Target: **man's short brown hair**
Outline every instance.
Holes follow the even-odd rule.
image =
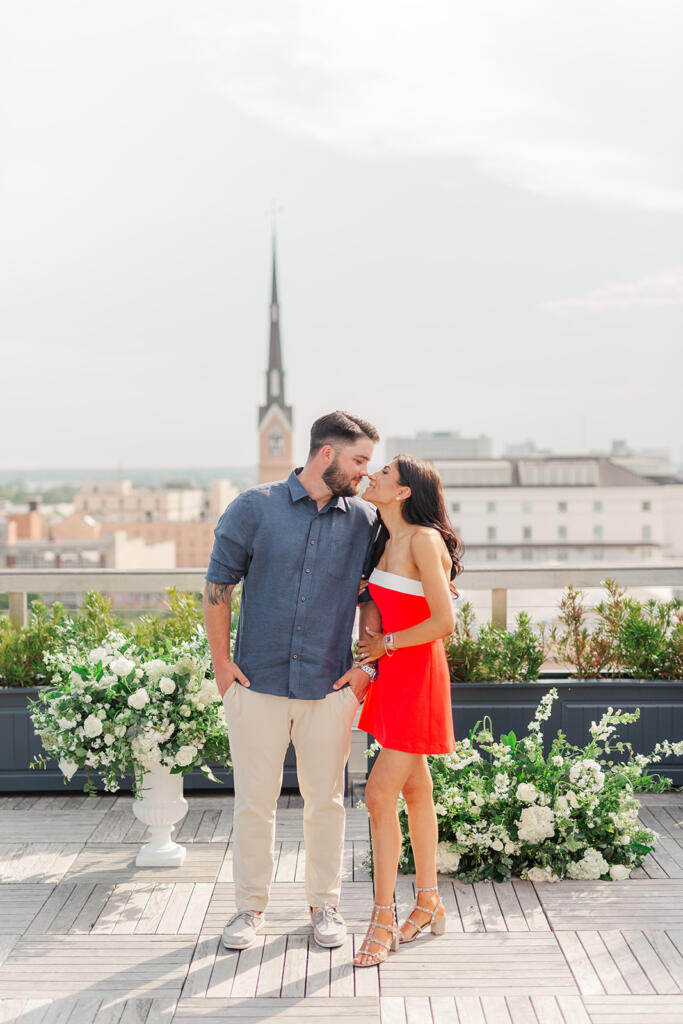
[[[379,434],[375,427],[368,421],[346,412],[338,410],[322,416],[315,421],[311,428],[309,457],[315,454],[326,444],[330,444],[335,447],[343,447],[353,443],[365,437],[375,443],[379,442]]]

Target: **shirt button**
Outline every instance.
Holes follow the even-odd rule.
[[[301,631],[303,626],[299,625],[296,627],[297,631]]]
[[[308,574],[310,574],[312,569],[308,568],[304,571]]]
[[[298,656],[297,654],[293,654],[293,660],[297,660]]]
[[[316,541],[312,540],[310,542],[311,545],[314,545]]]
[[[302,602],[305,602],[306,599],[305,596],[302,596],[301,599]]]

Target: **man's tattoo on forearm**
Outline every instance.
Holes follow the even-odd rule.
[[[231,584],[220,584],[207,582],[207,597],[210,604],[214,605],[218,605],[222,603],[229,603],[230,599]]]

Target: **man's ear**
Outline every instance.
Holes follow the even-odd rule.
[[[334,447],[330,444],[324,444],[320,450],[320,454],[324,462],[329,465],[334,461],[336,453]]]

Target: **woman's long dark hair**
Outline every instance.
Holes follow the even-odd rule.
[[[463,570],[462,557],[464,553],[464,544],[455,532],[449,520],[445,505],[441,480],[435,468],[429,463],[406,454],[399,454],[395,458],[400,484],[411,489],[411,495],[404,502],[402,508],[403,517],[408,523],[435,528],[440,534],[446,545],[452,563],[450,576],[451,582]],[[382,522],[373,548],[369,564],[370,571],[378,564],[389,536],[386,526]]]

